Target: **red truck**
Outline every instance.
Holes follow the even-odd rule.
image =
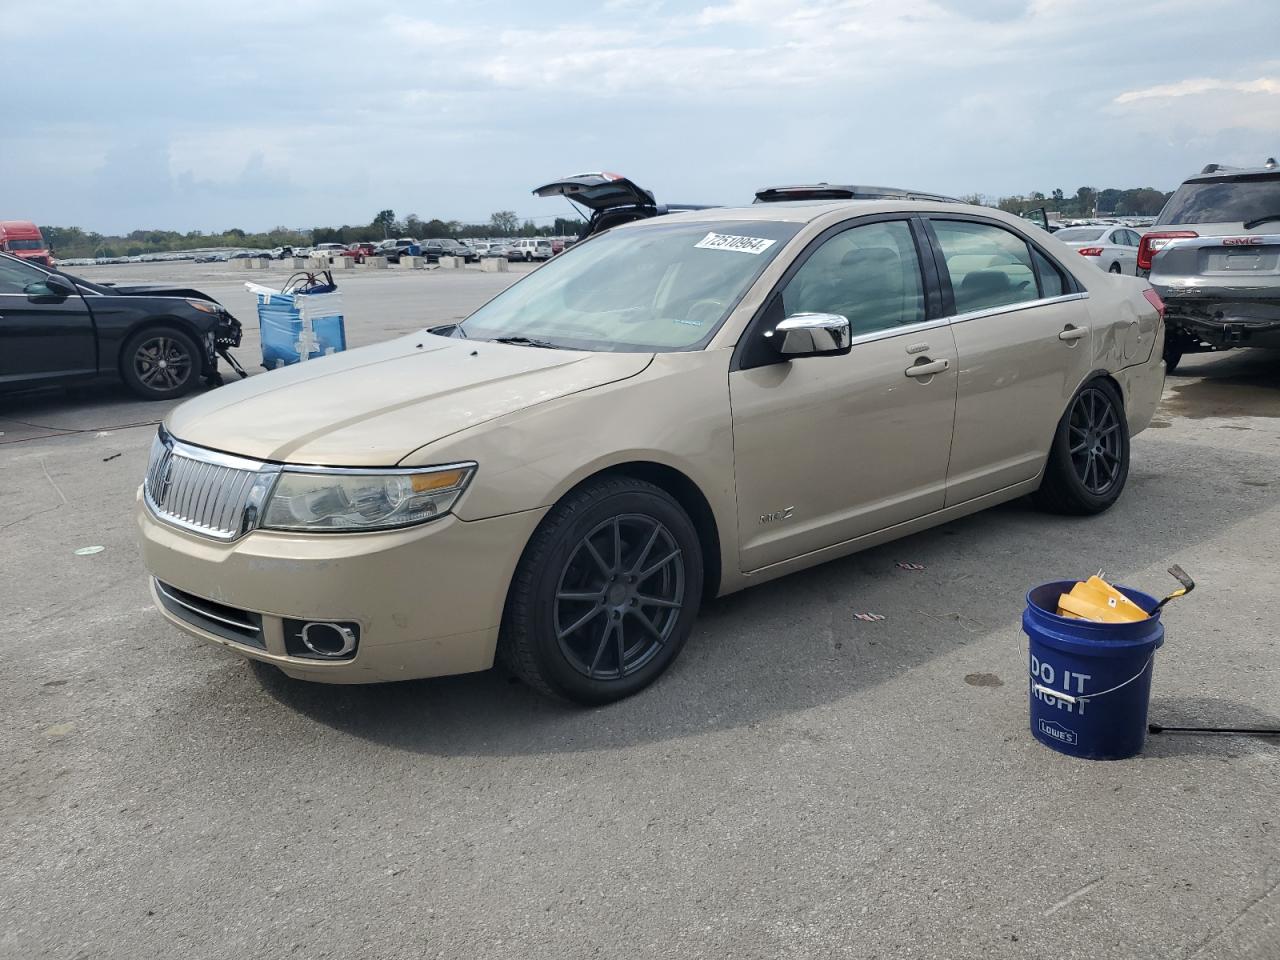
[[[49,267],[53,267],[53,252],[34,223],[29,221],[8,220],[0,222],[0,252],[4,252],[25,260],[29,260]]]

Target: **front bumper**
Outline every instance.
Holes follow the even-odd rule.
[[[525,545],[546,509],[469,522],[450,516],[419,526],[375,533],[302,535],[258,530],[228,544],[184,532],[152,516],[139,495],[136,517],[144,565],[152,577],[152,593],[163,616],[185,632],[225,647],[245,657],[271,663],[295,678],[332,683],[359,683],[409,679],[485,670],[492,665],[507,588]],[[188,594],[262,619],[259,645],[222,637],[158,601],[156,581]],[[360,625],[355,657],[343,660],[326,660],[290,655],[286,650],[284,621],[343,621]]]

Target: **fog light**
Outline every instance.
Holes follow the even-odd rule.
[[[324,659],[348,659],[354,655],[359,638],[359,628],[357,624],[348,622],[285,620],[284,627],[287,652],[293,656]]]

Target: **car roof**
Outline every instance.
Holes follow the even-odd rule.
[[[905,200],[899,199],[841,200],[808,200],[769,202],[737,207],[718,207],[670,213],[655,219],[665,222],[750,221],[775,221],[807,223],[835,213],[846,213],[851,216],[898,212],[911,213],[946,213],[969,212],[1006,221],[1011,217],[996,209],[946,201]],[[620,225],[616,229],[623,229],[656,221],[652,218]]]

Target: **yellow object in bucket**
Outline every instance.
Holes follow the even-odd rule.
[[[1062,616],[1110,623],[1133,622],[1148,619],[1147,613],[1099,575],[1095,575],[1082,582],[1077,582],[1070,592],[1061,594],[1057,613]]]

